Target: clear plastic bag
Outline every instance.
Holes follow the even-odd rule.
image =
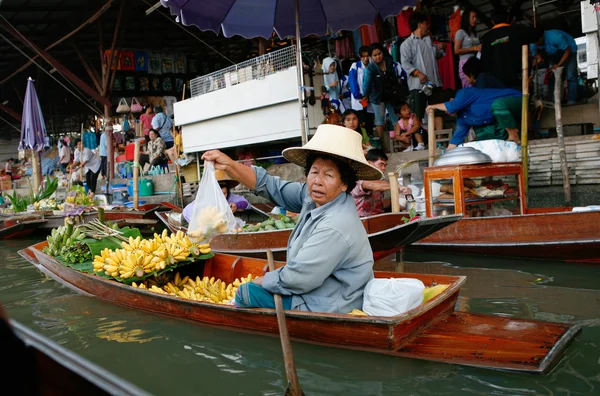
[[[197,195],[195,201],[193,214],[188,229],[188,235],[191,240],[196,243],[204,243],[210,240],[213,236],[231,231],[237,228],[238,223],[218,183],[215,173],[214,165],[212,161],[205,161],[204,166],[204,171],[199,185]]]
[[[367,283],[364,291],[363,306],[363,311],[369,315],[374,316],[393,316],[402,314],[421,305],[424,299],[424,294],[425,286],[421,280],[410,278],[398,278],[380,279],[373,279]]]

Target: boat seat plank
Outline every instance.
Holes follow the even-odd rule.
[[[533,321],[460,312],[454,312],[417,336],[394,352],[395,355],[442,362],[505,370],[543,374],[549,371],[556,363],[564,350],[581,329],[578,325]]]

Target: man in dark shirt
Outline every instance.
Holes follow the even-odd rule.
[[[481,58],[484,70],[490,72],[507,86],[521,91],[522,51],[522,46],[536,41],[536,34],[534,29],[521,24],[509,24],[507,13],[505,9],[494,9],[491,15],[491,19],[494,24],[493,28],[484,35],[482,39],[482,45]]]

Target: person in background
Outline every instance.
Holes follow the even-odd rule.
[[[59,166],[61,171],[65,174],[67,173],[67,168],[69,164],[71,161],[71,150],[64,139],[59,140],[60,145],[59,156],[60,156],[59,161]]]
[[[142,124],[144,133],[144,137],[145,135],[147,142],[149,139],[149,131],[152,127],[152,121],[155,116],[153,112],[152,106],[148,103],[144,108],[144,113],[140,115],[140,120]]]
[[[150,140],[147,145],[147,151],[140,154],[140,166],[143,167],[146,163],[150,163],[151,167],[157,166],[161,167],[167,165],[169,160],[165,152],[166,148],[166,145],[155,129],[150,129],[148,136]]]
[[[376,131],[384,151],[388,150],[385,130],[386,120],[386,110],[393,125],[398,121],[394,109],[394,104],[401,100],[401,88],[393,64],[393,60],[385,48],[379,43],[373,43],[370,48],[371,61],[368,66],[366,71],[364,87],[365,87],[364,97],[372,106],[375,116],[375,125]]]
[[[235,188],[240,183],[237,181],[232,179],[222,170],[216,170],[215,174],[220,187],[227,200],[232,211],[234,213],[248,209],[250,205],[249,201],[243,196],[231,193],[231,189]],[[184,219],[189,223],[194,212],[195,205],[195,201],[193,201],[184,208],[183,213]]]
[[[364,128],[360,127],[360,123],[358,113],[357,111],[351,109],[347,109],[342,115],[342,122],[343,126],[347,128],[355,131],[361,135],[362,139],[362,147],[365,152],[371,148],[370,143],[370,139],[367,133]]]
[[[406,102],[401,102],[396,108],[396,113],[399,119],[395,126],[395,139],[406,144],[408,146],[407,150],[411,152],[414,147],[415,151],[425,150],[424,137],[424,132],[421,126],[421,122]]]
[[[167,149],[169,149],[174,146],[174,139],[171,133],[171,129],[173,125],[171,118],[166,115],[163,111],[162,106],[155,106],[154,111],[156,113],[155,117],[151,120],[152,129],[156,130],[165,144]]]
[[[59,152],[58,147],[52,147],[46,146],[41,154],[41,166],[42,176],[48,176],[53,175],[54,172],[59,165]]]
[[[107,157],[108,153],[107,146],[107,132],[103,131],[100,136],[99,149],[98,148],[100,159],[101,157],[101,176],[106,179],[107,173]]]
[[[100,157],[94,152],[88,148],[83,147],[83,144],[80,138],[75,140],[75,145],[76,149],[74,155],[73,172],[77,171],[79,168],[83,168],[85,173],[85,179],[90,193],[95,195],[98,176],[100,172],[101,162]]]
[[[565,71],[564,76],[568,83],[568,104],[576,104],[578,97],[578,86],[577,45],[573,37],[566,32],[556,29],[551,29],[544,32],[536,43],[536,45],[531,45],[532,56],[536,57],[536,51],[540,49],[544,49],[548,60],[550,61],[551,69],[554,70],[559,67],[564,67]],[[539,60],[534,59],[533,66],[535,66]]]
[[[408,73],[408,82],[409,94],[408,103],[420,121],[424,118],[426,104],[442,103],[446,99],[438,69],[437,60],[445,55],[443,43],[434,45],[431,39],[429,30],[430,26],[427,17],[420,12],[416,12],[410,17],[409,24],[412,34],[400,46],[402,68]],[[443,129],[443,113],[436,112],[435,129]],[[430,95],[425,89],[427,84],[430,88]]]
[[[440,110],[452,114],[456,114],[457,120],[457,127],[448,145],[449,150],[454,148],[463,143],[468,134],[472,126],[478,140],[500,139],[505,140],[511,140],[520,145],[520,140],[518,128],[521,115],[521,106],[522,96],[521,92],[513,89],[482,89],[470,87],[459,90],[454,99],[445,103],[428,106],[427,111]]]
[[[362,100],[365,92],[364,83],[365,73],[370,61],[369,54],[369,47],[365,46],[361,46],[358,52],[360,58],[357,62],[353,63],[349,70],[348,83],[351,93],[351,108],[357,112],[360,122],[365,125],[367,133],[371,135],[373,131],[374,123],[373,107],[369,104],[363,106]]]
[[[462,15],[461,20],[461,29],[458,30],[455,37],[454,49],[455,54],[459,55],[459,75],[462,84],[462,88],[473,86],[469,81],[463,71],[463,67],[467,60],[474,58],[477,53],[481,50],[481,45],[479,44],[479,40],[475,34],[475,28],[477,24],[477,15],[475,11],[471,10],[465,10]]]
[[[5,166],[5,171],[6,175],[11,176],[11,179],[13,179],[12,165],[14,162],[14,158],[9,158],[6,163]]]
[[[339,96],[341,91],[341,87],[340,83],[336,69],[336,60],[330,57],[323,59],[322,68],[324,75],[324,85],[329,95],[329,101],[339,100]]]
[[[504,83],[506,87],[521,90],[522,56],[522,46],[536,41],[536,34],[534,29],[518,23],[510,25],[507,11],[503,8],[495,8],[491,14],[491,19],[494,25],[481,39],[482,44],[481,51],[481,60],[483,64],[483,70],[492,73],[496,78]]]
[[[462,67],[462,72],[471,86],[477,88],[506,88],[503,82],[497,79],[492,73],[483,71],[481,61],[476,57],[471,57],[466,61]]]
[[[173,164],[177,164],[177,162],[181,154],[183,154],[182,138],[181,131],[181,127],[173,125],[171,132],[174,138],[174,146],[169,149],[165,151],[170,160]]]
[[[386,180],[358,180],[351,193],[355,203],[359,217],[365,217],[385,213],[386,209],[391,208],[391,201],[384,199],[385,192],[390,190],[390,183]],[[376,149],[370,149],[367,153],[365,158],[369,164],[375,167],[384,173],[388,162],[388,157],[382,150]],[[408,187],[400,186],[400,194],[410,194],[411,192]]]

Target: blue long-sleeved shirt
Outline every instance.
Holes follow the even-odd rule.
[[[262,282],[262,287],[270,292],[292,297],[291,309],[295,310],[336,313],[348,313],[354,309],[362,309],[364,287],[373,277],[373,255],[366,232],[357,213],[353,198],[350,194],[342,193],[332,201],[318,208],[309,196],[306,183],[289,182],[267,174],[264,169],[253,166],[257,179],[255,193],[267,198],[287,210],[300,213],[300,219],[289,238],[287,249],[287,265],[275,271],[266,273]]]
[[[173,125],[172,120],[166,114],[162,113],[158,113],[152,120],[151,124],[153,129],[156,129],[165,143],[174,141],[173,135],[171,133],[171,129]]]
[[[471,126],[482,126],[494,123],[495,119],[491,111],[491,106],[496,99],[509,96],[522,97],[521,92],[513,89],[498,89],[488,88],[484,89],[469,87],[457,91],[456,97],[451,101],[444,103],[449,114],[457,113],[457,127],[450,142],[452,144],[459,144],[463,142],[468,133]]]
[[[563,31],[556,29],[552,29],[544,31],[544,45],[540,46],[536,46],[535,44],[531,44],[530,47],[533,56],[535,56],[537,47],[545,50],[548,55],[553,55],[559,52],[562,52],[569,48],[571,49],[573,53],[577,54],[577,45],[573,37],[567,33]]]

